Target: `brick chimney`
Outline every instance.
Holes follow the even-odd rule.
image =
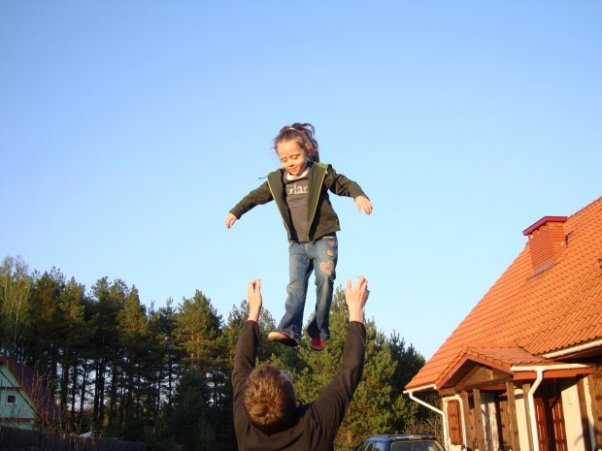
[[[540,273],[553,266],[564,249],[566,244],[564,228],[564,224],[567,220],[567,216],[546,216],[541,219],[523,231],[523,235],[528,236],[529,248],[534,274]]]

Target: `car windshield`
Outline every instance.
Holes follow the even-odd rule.
[[[391,451],[444,451],[442,447],[436,441],[430,440],[405,440],[401,441],[395,441],[391,443]]]

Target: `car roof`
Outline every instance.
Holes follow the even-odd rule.
[[[368,438],[368,440],[375,441],[383,442],[396,441],[424,440],[436,440],[435,436],[428,434],[403,435],[389,434],[377,434],[379,435],[374,435]]]

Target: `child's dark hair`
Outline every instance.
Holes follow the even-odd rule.
[[[319,162],[319,146],[314,136],[315,134],[315,129],[313,125],[309,123],[296,123],[282,127],[278,135],[274,139],[274,146],[277,147],[278,143],[285,141],[295,140],[305,151],[309,159],[316,162]]]

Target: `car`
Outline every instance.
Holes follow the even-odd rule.
[[[445,451],[442,446],[433,435],[399,435],[381,434],[379,435],[374,435],[368,438],[355,448],[355,451]]]

